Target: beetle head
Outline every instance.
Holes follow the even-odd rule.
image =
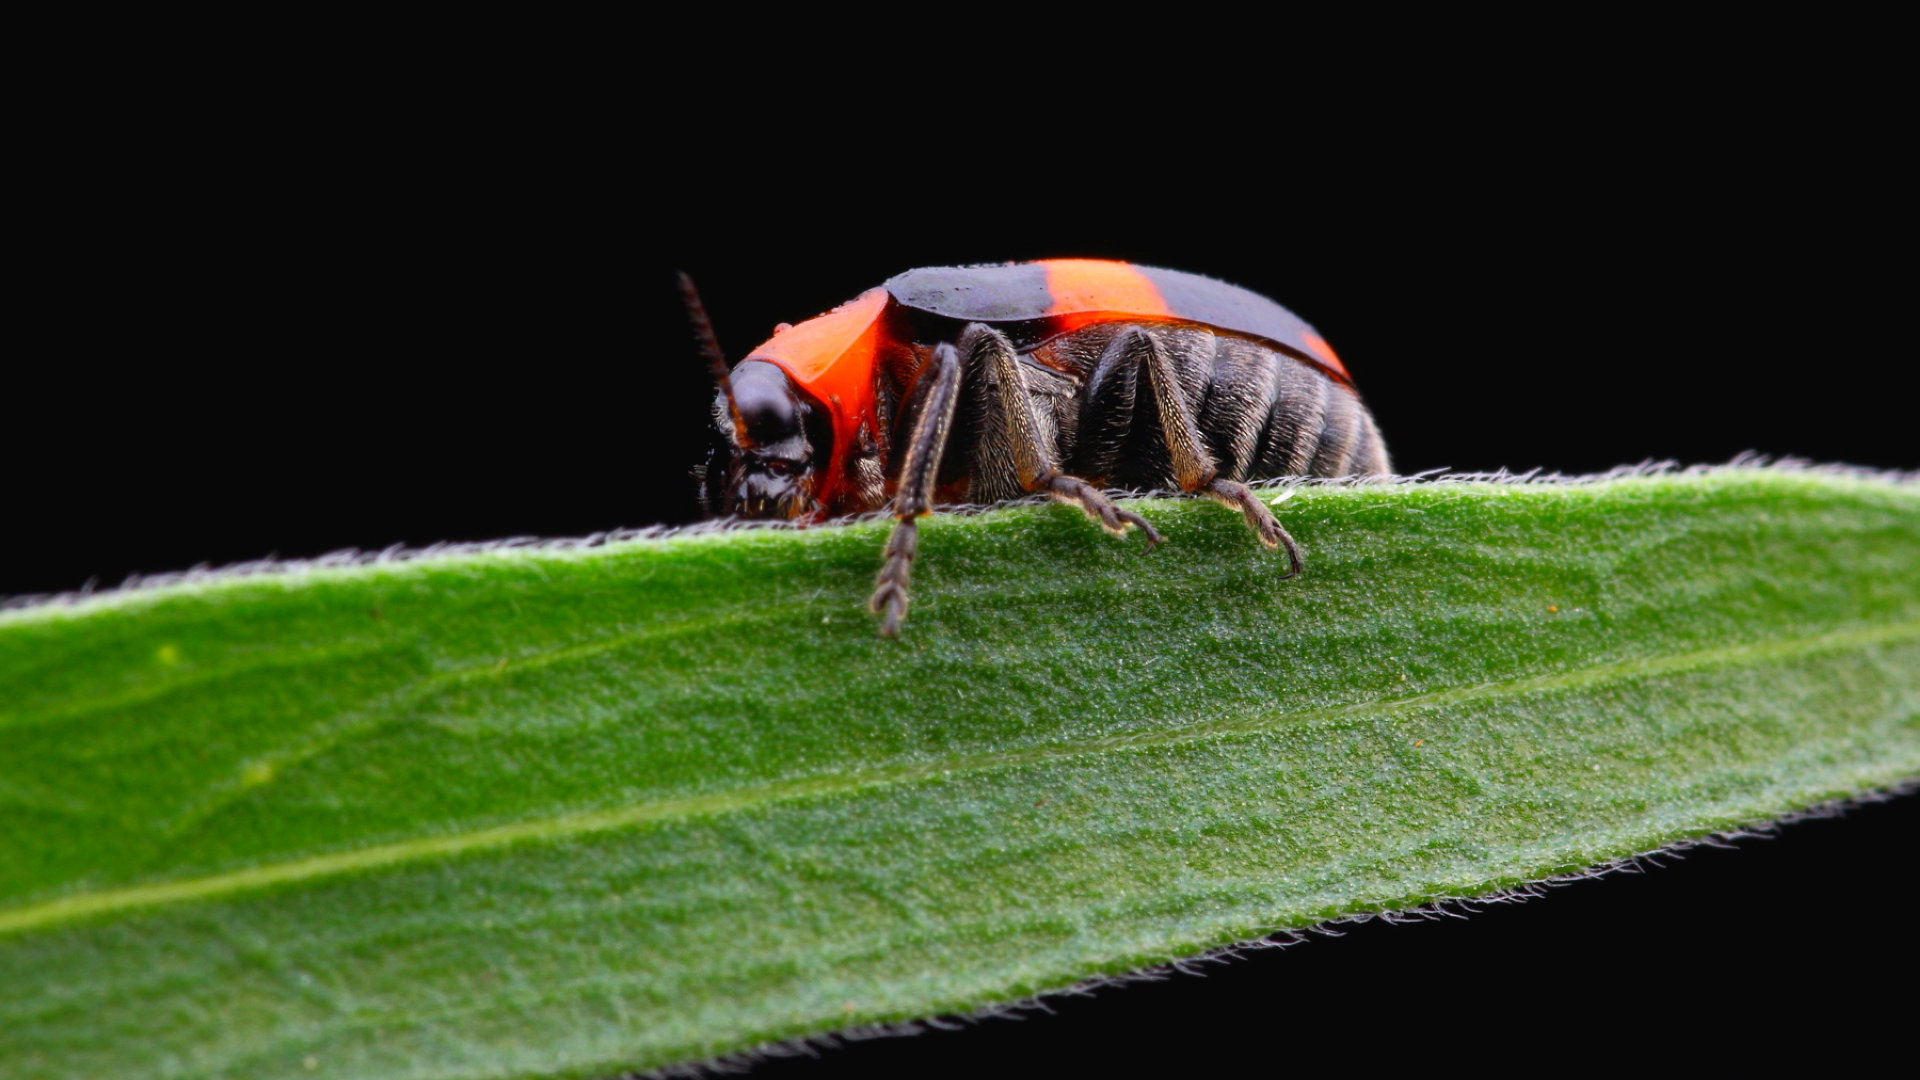
[[[821,509],[816,490],[819,473],[816,436],[830,438],[807,398],[795,389],[785,372],[773,363],[750,359],[736,366],[716,394],[714,414],[718,436],[708,467],[708,497],[718,513],[765,519],[791,519],[817,515]]]
[[[715,432],[705,467],[696,470],[703,507],[707,513],[758,518],[787,519],[819,516],[816,457],[823,462],[832,445],[832,424],[810,398],[796,390],[783,369],[767,361],[748,359],[729,371],[701,299],[690,277],[682,271],[676,275],[695,340],[718,385],[714,406]]]

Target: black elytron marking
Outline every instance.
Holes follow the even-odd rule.
[[[1252,291],[1195,274],[1150,267],[1135,268],[1156,285],[1171,312],[1180,318],[1216,329],[1263,339],[1344,382],[1344,378],[1326,368],[1306,341],[1313,327],[1273,300]]]
[[[918,268],[889,279],[883,286],[903,308],[962,322],[1008,323],[1037,322],[1056,315],[1054,298],[1048,286],[1048,274],[1043,262],[992,266]],[[1200,275],[1161,268],[1133,266],[1158,292],[1169,317],[1226,332],[1260,339],[1344,382],[1346,376],[1327,367],[1307,341],[1314,328],[1284,307],[1259,293]],[[1015,332],[1015,339],[1029,339],[1033,335]]]
[[[1002,266],[922,268],[908,271],[888,280],[883,287],[904,307],[963,322],[1003,323],[1038,320],[1048,316],[1052,301],[1045,267],[1037,262]]]

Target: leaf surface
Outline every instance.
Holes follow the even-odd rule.
[[[695,534],[582,548],[515,548],[202,580],[0,613],[0,1075],[590,1077],[710,1057],[785,1038],[1002,1002],[1330,918],[1488,893],[1920,776],[1920,487],[1840,474],[1729,470],[1581,483],[1301,488],[1278,512],[1310,554],[1307,574],[1292,581],[1220,506],[1185,499],[1135,502],[1171,541],[1152,555],[1102,534],[1069,508],[1023,505],[925,526],[913,613],[900,641],[880,641],[863,610],[885,525]]]

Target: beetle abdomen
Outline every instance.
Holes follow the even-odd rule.
[[[1293,476],[1327,477],[1386,474],[1391,468],[1377,425],[1356,393],[1318,368],[1259,341],[1187,324],[1112,322],[1090,326],[1050,341],[1024,355],[1023,373],[1037,412],[1048,412],[1055,455],[1072,473],[1097,483],[1138,489],[1176,486],[1175,469],[1160,422],[1154,392],[1136,360],[1116,353],[1127,334],[1145,335],[1172,362],[1180,387],[1221,479],[1244,481]],[[970,447],[962,461],[976,469],[995,458],[992,446]],[[981,500],[1008,495],[975,490],[968,497]]]

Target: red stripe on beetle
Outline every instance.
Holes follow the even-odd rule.
[[[886,338],[885,313],[892,298],[884,288],[872,289],[826,314],[791,326],[753,351],[746,359],[770,362],[782,368],[797,387],[816,399],[832,418],[833,446],[817,497],[829,505],[844,482],[849,455],[863,422],[871,427],[875,410],[875,364]]]
[[[1347,374],[1344,366],[1329,344],[1315,332],[1307,331],[1302,336],[1307,348],[1344,378]]]
[[[1065,259],[1041,261],[1038,265],[1045,269],[1050,297],[1048,313],[1054,320],[1054,330],[1058,333],[1069,333],[1088,325],[1120,319],[1166,319],[1173,316],[1156,285],[1131,264],[1098,260]]]

